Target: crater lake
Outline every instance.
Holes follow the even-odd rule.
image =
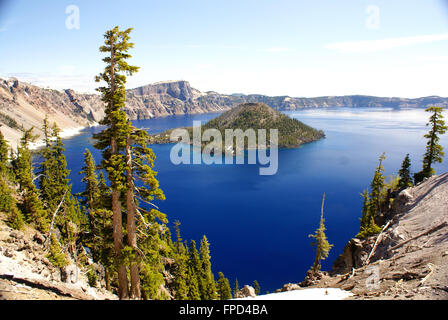
[[[423,135],[429,130],[426,126],[429,116],[423,109],[379,109],[321,108],[284,113],[317,129],[323,129],[327,138],[293,149],[279,150],[278,173],[271,176],[259,176],[259,165],[175,165],[170,162],[170,152],[172,145],[151,145],[157,157],[155,165],[161,187],[168,199],[158,203],[161,211],[167,214],[173,232],[173,221],[180,220],[183,239],[199,241],[205,233],[211,244],[212,263],[215,279],[220,270],[227,276],[233,289],[236,277],[240,285],[252,285],[255,279],[260,283],[262,293],[281,288],[284,284],[301,282],[314,260],[314,253],[309,236],[319,225],[322,194],[326,192],[325,214],[328,241],[334,245],[327,260],[323,261],[323,270],[328,270],[345,245],[359,230],[362,202],[360,194],[370,183],[381,153],[386,152],[385,175],[397,174],[405,155],[410,154],[413,172],[421,169],[422,156],[425,151],[426,141]],[[83,165],[83,151],[88,147],[99,164],[101,156],[93,147],[92,133],[100,131],[102,127],[92,127],[86,129],[79,135],[64,140],[68,164],[74,192],[82,191],[84,186],[78,173]],[[202,114],[167,117],[133,121],[135,126],[146,129],[150,133],[159,133],[171,128],[191,126],[194,120],[206,122],[219,114]],[[445,158],[445,163],[434,165],[437,173],[448,172],[448,163]],[[441,145],[448,148],[448,135],[441,136]]]

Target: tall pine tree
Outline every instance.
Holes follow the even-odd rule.
[[[217,298],[214,276],[211,269],[211,264],[210,259],[211,259],[209,246],[210,245],[205,235],[201,241],[200,252],[200,279],[202,283],[200,287],[202,291],[201,296],[203,300],[216,300]]]
[[[112,203],[115,259],[118,271],[119,295],[120,299],[124,299],[129,297],[128,281],[126,267],[122,258],[122,251],[124,247],[123,240],[122,208],[121,199],[122,192],[126,191],[126,156],[123,152],[126,148],[127,139],[132,130],[131,125],[127,120],[126,115],[123,109],[125,105],[126,95],[126,75],[131,75],[138,71],[138,67],[129,65],[126,60],[132,57],[127,53],[135,45],[129,41],[132,28],[121,32],[117,26],[111,30],[107,31],[104,36],[104,45],[100,47],[100,52],[108,54],[103,60],[106,64],[105,71],[96,77],[97,82],[103,81],[108,85],[97,89],[102,95],[102,100],[106,104],[105,117],[100,123],[107,128],[94,136],[97,140],[95,147],[103,151],[103,156],[102,167],[106,170],[111,186],[111,201]]]
[[[173,285],[175,293],[175,300],[186,300],[189,298],[188,293],[187,279],[188,263],[188,254],[187,250],[183,244],[180,232],[180,222],[176,221],[175,222],[176,240],[174,246],[174,260],[175,260]]]

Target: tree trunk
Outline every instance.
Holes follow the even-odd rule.
[[[114,245],[115,257],[118,261],[121,257],[121,252],[123,248],[122,218],[121,210],[120,195],[119,191],[112,190],[112,200],[113,222],[113,231]],[[129,297],[128,284],[128,280],[127,276],[126,267],[120,263],[118,267],[119,297],[121,299],[126,299]]]
[[[132,159],[130,138],[128,134],[126,142],[126,159],[127,167],[126,171],[127,183],[126,204],[127,208],[127,237],[128,245],[135,249],[137,248],[136,224],[135,223],[135,210],[136,212],[134,197],[134,187],[132,169]],[[131,261],[130,269],[131,283],[131,288],[130,297],[133,299],[141,299],[140,286],[140,281],[138,263],[135,258],[135,260]]]

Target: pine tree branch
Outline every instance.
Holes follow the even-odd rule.
[[[136,208],[136,212],[137,212],[146,228],[148,228],[149,229],[151,225],[147,223],[143,216],[138,208]]]
[[[145,200],[138,196],[136,196],[137,199],[143,202],[152,206],[158,210],[159,210],[159,207]]]

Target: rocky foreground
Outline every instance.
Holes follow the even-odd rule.
[[[373,236],[365,240],[351,239],[347,244],[343,252],[335,262],[331,272],[322,274],[318,279],[307,279],[300,285],[307,285],[311,288],[325,287],[338,288],[351,291],[354,295],[349,299],[448,299],[448,173],[433,177],[415,187],[402,191],[394,203],[391,211],[386,218],[386,224],[379,236]]]
[[[444,300],[448,298],[448,173],[431,178],[416,186],[403,191],[394,202],[392,209],[385,218],[386,224],[381,233],[364,240],[353,239],[349,241],[330,272],[323,272],[316,278],[307,277],[301,284],[288,284],[274,294],[258,296],[258,299],[428,299]],[[90,287],[84,270],[77,269],[73,262],[68,266],[62,269],[55,268],[46,257],[45,236],[29,227],[22,231],[15,231],[5,225],[4,216],[0,213],[0,299],[51,299],[79,299],[83,300],[102,299],[117,299],[101,286],[102,267],[92,263],[90,267],[95,269],[99,279],[98,288]],[[255,297],[254,289],[246,285],[238,294],[236,298]]]
[[[73,261],[64,269],[55,268],[46,257],[48,250],[46,250],[45,236],[28,226],[22,231],[13,230],[6,225],[4,215],[0,213],[0,300],[114,300],[118,298],[104,289],[100,280],[98,284],[98,288],[94,288],[89,285],[85,270],[79,269]],[[91,267],[101,276],[103,272],[101,266],[92,263]]]

